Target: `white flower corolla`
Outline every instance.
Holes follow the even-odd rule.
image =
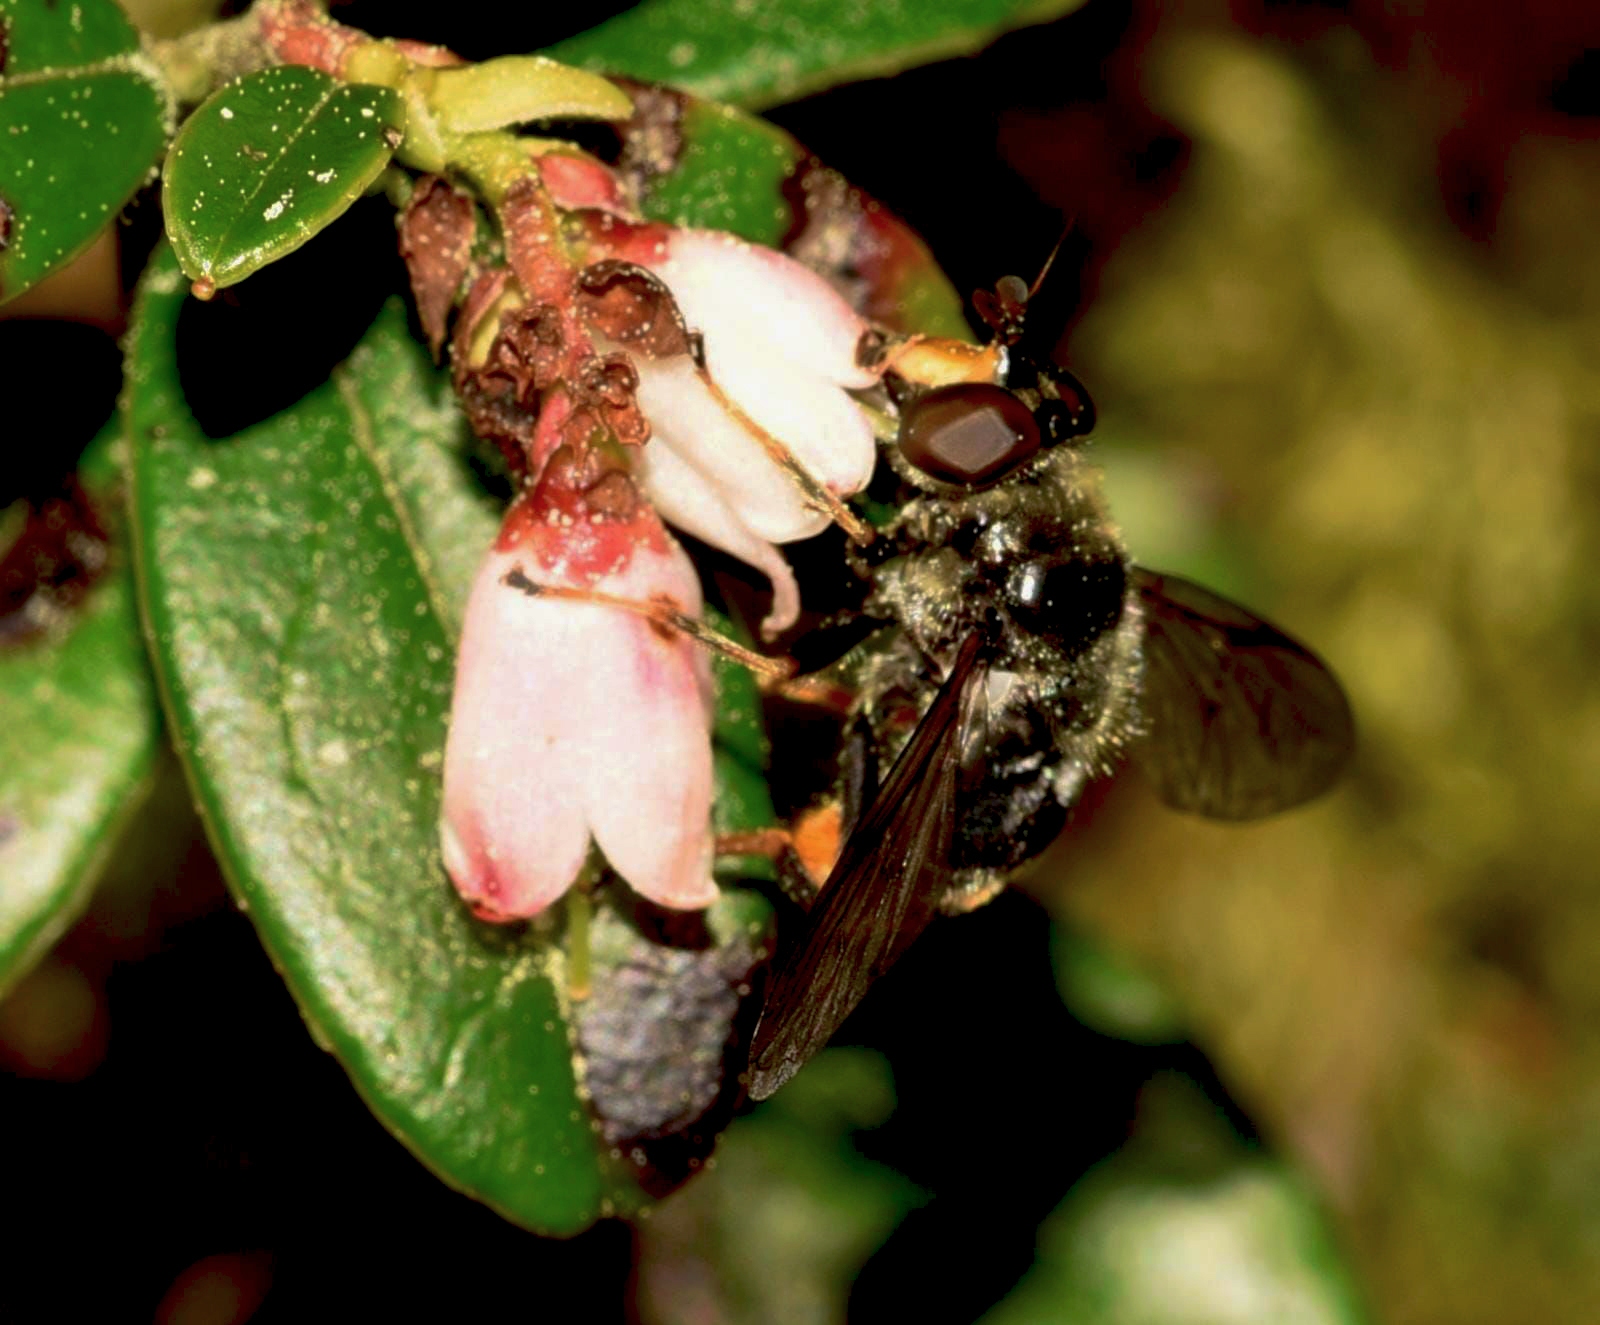
[[[820,276],[780,253],[715,232],[677,229],[653,250],[646,264],[671,292],[688,328],[702,337],[705,373],[688,356],[634,357],[639,376],[637,399],[653,430],[637,475],[647,495],[669,521],[711,544],[742,558],[773,578],[775,601],[765,629],[773,634],[791,624],[799,609],[792,578],[773,545],[811,537],[826,527],[832,517],[817,498],[820,491],[842,500],[864,489],[873,472],[877,448],[869,422],[846,392],[873,385],[876,374],[857,363],[857,349],[868,326]]]
[[[764,574],[772,584],[773,598],[764,626],[771,635],[788,628],[798,618],[800,607],[799,590],[793,571],[777,547],[757,535],[746,526],[715,484],[669,447],[645,445],[635,461],[634,474],[665,521],[742,560]]]
[[[463,628],[445,764],[441,836],[445,865],[459,892],[480,917],[498,921],[532,917],[558,899],[580,874],[593,841],[614,870],[639,893],[663,907],[704,908],[718,895],[712,876],[711,684],[708,655],[685,637],[612,605],[537,595],[517,586],[518,576],[532,586],[593,592],[639,603],[668,602],[687,615],[699,614],[699,581],[687,557],[643,503],[629,519],[587,521],[565,509],[541,509],[537,493],[516,502],[474,585]]]

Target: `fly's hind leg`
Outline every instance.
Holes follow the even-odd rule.
[[[779,887],[789,900],[809,911],[830,874],[850,831],[877,789],[870,737],[863,722],[853,731],[841,756],[840,794],[827,797],[797,815],[791,828],[774,827],[746,833],[720,835],[716,843],[717,855],[756,854],[771,860],[775,868]]]
[[[877,791],[876,762],[870,730],[864,719],[858,718],[847,737],[840,760],[839,792],[797,815],[792,828],[771,828],[719,837],[716,844],[717,855],[756,854],[773,861],[780,888],[788,899],[808,910],[831,871],[844,842]]]
[[[637,600],[571,587],[542,585],[530,580],[519,565],[514,565],[502,578],[502,583],[529,596],[589,603],[628,612],[647,619],[664,631],[681,633],[700,645],[743,666],[770,683],[776,684],[790,678],[794,669],[791,659],[767,657],[745,647],[717,632],[696,617],[684,612],[670,599]]]
[[[714,846],[717,857],[756,855],[771,861],[775,869],[779,888],[788,899],[805,910],[812,906],[837,856],[841,840],[839,829],[839,806],[830,800],[797,816],[793,828],[774,827],[746,832],[719,835]]]

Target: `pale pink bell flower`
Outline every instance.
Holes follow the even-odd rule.
[[[711,681],[708,655],[684,636],[615,606],[531,595],[506,582],[515,569],[535,585],[587,590],[639,602],[668,601],[684,614],[697,615],[702,604],[698,579],[687,557],[643,502],[626,519],[590,519],[542,486],[515,502],[472,590],[464,623],[445,761],[442,842],[445,865],[458,890],[480,917],[498,922],[534,916],[558,899],[577,878],[594,843],[629,886],[658,905],[681,909],[705,908],[718,896],[712,873]]]
[[[823,278],[789,257],[719,232],[658,226],[625,227],[613,223],[604,232],[611,253],[651,270],[669,289],[688,329],[702,337],[705,372],[686,355],[631,356],[639,375],[637,400],[652,429],[635,470],[644,491],[669,522],[767,573],[774,586],[774,604],[764,628],[771,635],[793,623],[800,603],[792,574],[774,545],[811,537],[827,527],[832,515],[771,453],[769,442],[779,443],[816,487],[841,501],[861,491],[870,480],[877,456],[871,425],[846,392],[873,386],[877,374],[859,364],[856,353],[869,326]]]

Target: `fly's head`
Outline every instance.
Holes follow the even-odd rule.
[[[981,659],[994,678],[990,718],[994,732],[1004,733],[1007,713],[1048,723],[1050,741],[1099,767],[1105,760],[1072,746],[1103,742],[1129,724],[1138,663],[1137,609],[1119,536],[1105,511],[1097,475],[1078,444],[1094,424],[1094,409],[1087,392],[1069,372],[1026,356],[1019,344],[1028,286],[1010,277],[976,300],[995,337],[976,357],[924,343],[907,367],[936,382],[914,381],[893,370],[885,379],[900,416],[887,459],[914,494],[886,532],[885,545],[895,553],[874,571],[873,611],[899,623],[924,656],[944,663],[970,634],[982,637]],[[969,380],[947,380],[961,371]]]

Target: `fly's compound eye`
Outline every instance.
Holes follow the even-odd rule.
[[[908,404],[901,420],[897,443],[904,459],[928,477],[947,483],[978,487],[994,483],[1034,456],[1041,446],[1041,434],[1031,411],[1009,391],[989,384],[964,383],[932,389]]]
[[[1075,376],[1063,369],[1051,368],[1049,376],[1057,398],[1042,400],[1038,413],[1038,420],[1043,431],[1046,445],[1056,445],[1092,433],[1096,423],[1096,410],[1087,390]]]

